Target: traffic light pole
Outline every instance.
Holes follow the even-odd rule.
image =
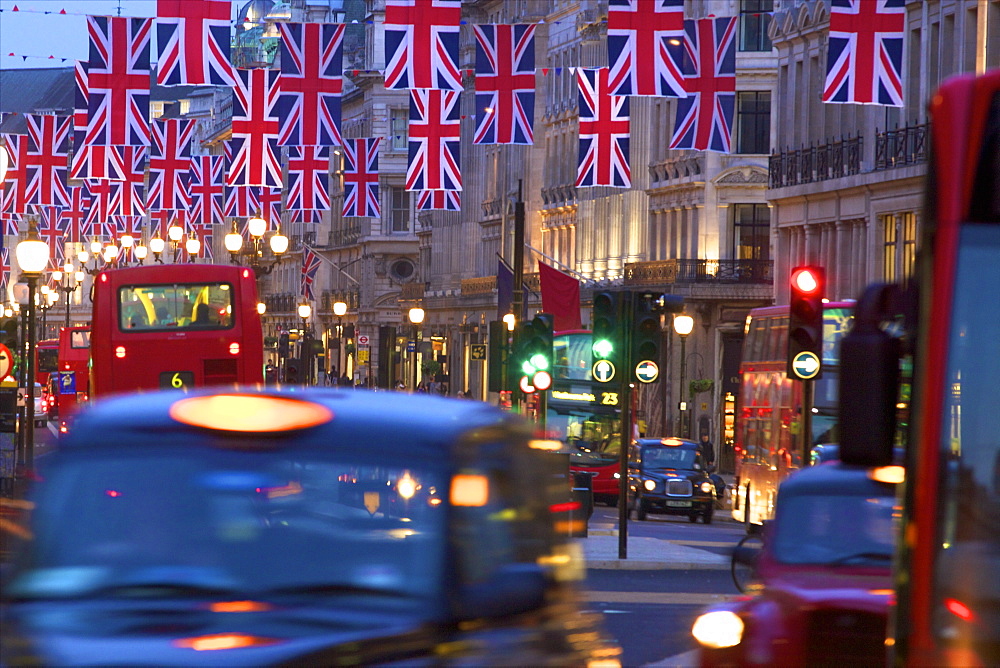
[[[803,454],[803,458],[802,467],[810,465],[811,455],[811,432],[812,412],[814,401],[814,380],[802,380],[803,400],[803,413],[801,421],[801,427]]]
[[[633,431],[631,402],[632,384],[632,370],[631,349],[633,310],[634,306],[631,293],[624,292],[619,301],[618,321],[622,323],[620,348],[621,376],[619,397],[621,404],[619,470],[619,526],[618,559],[627,559],[628,515],[628,455]]]
[[[514,282],[512,298],[512,307],[515,318],[515,322],[520,323],[524,313],[524,300],[523,285],[524,263],[525,208],[521,195],[521,183],[519,179],[517,200],[514,205],[514,228],[513,251],[513,278]]]

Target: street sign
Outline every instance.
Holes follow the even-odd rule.
[[[364,364],[369,362],[369,350],[365,349],[361,350],[358,350],[357,355],[358,353],[358,363]]]
[[[645,359],[637,364],[635,370],[636,377],[640,382],[647,383],[654,382],[658,377],[659,371],[656,363]]]
[[[592,366],[592,374],[595,380],[599,382],[609,382],[615,377],[615,367],[609,360],[599,360]]]
[[[476,361],[484,361],[487,356],[487,348],[486,344],[470,344],[470,359]]]
[[[819,373],[821,366],[819,358],[813,351],[803,351],[794,356],[792,363],[792,369],[794,374],[798,379],[807,380],[815,378]]]
[[[416,348],[416,342],[411,340],[407,342],[407,352],[415,352]]]
[[[359,335],[357,338],[358,345],[365,346],[369,345],[371,339],[366,335]]]
[[[0,343],[0,381],[9,375],[13,365],[13,356],[10,350],[4,345]]]

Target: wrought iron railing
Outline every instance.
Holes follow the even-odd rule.
[[[685,283],[718,283],[763,284],[773,283],[773,262],[769,260],[717,260],[695,259],[673,259],[625,264],[625,285],[655,285]]]
[[[323,292],[321,298],[321,310],[325,313],[331,313],[333,309],[333,304],[337,302],[343,302],[347,304],[349,311],[356,310],[359,305],[359,291],[356,289],[352,290],[328,290]]]
[[[360,224],[340,229],[334,229],[329,232],[329,243],[330,247],[340,247],[353,245],[357,243],[361,236],[361,226]]]
[[[927,159],[927,150],[926,145],[928,124],[908,125],[881,133],[876,133],[875,156],[875,171],[905,165],[924,163]]]
[[[863,147],[863,138],[860,136],[837,140],[814,146],[803,146],[797,149],[788,149],[782,153],[772,154],[769,158],[769,187],[776,188],[811,183],[860,173]]]

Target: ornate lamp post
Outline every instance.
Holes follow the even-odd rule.
[[[154,259],[156,263],[164,263],[161,256],[165,248],[166,242],[158,235],[149,241],[149,249],[154,253]]]
[[[185,249],[189,256],[189,262],[194,263],[201,248],[201,243],[193,233],[188,236],[188,238],[185,243]]]
[[[269,261],[264,261],[264,236],[267,230],[267,222],[259,213],[248,220],[248,229],[251,236],[248,248],[243,249],[244,241],[243,237],[238,230],[234,220],[231,232],[226,235],[224,241],[226,249],[230,252],[232,264],[239,264],[244,263],[252,268],[258,277],[269,274],[278,263],[288,248],[288,238],[281,234],[279,227],[269,239],[269,246],[273,259]]]
[[[412,325],[412,329],[414,349],[412,355],[412,390],[415,392],[417,388],[417,351],[420,334],[419,325],[423,322],[425,315],[424,309],[417,307],[409,309],[408,318]]]
[[[346,372],[343,365],[347,358],[342,359],[343,347],[344,349],[342,317],[346,314],[348,308],[346,303],[341,301],[336,301],[332,307],[334,315],[338,317],[337,326],[337,335],[336,333],[338,351],[337,362],[337,367],[343,375]]]
[[[64,327],[70,328],[70,296],[82,283],[84,276],[84,271],[74,271],[75,267],[71,261],[67,261],[64,265],[62,271],[56,271],[52,272],[52,277],[57,283],[56,290],[63,292],[65,295],[65,320]]]
[[[297,311],[299,316],[302,320],[302,335],[300,338],[300,365],[303,384],[307,386],[311,384],[312,371],[311,366],[309,331],[309,319],[312,314],[312,306],[305,300],[297,306]]]
[[[29,219],[29,227],[26,239],[19,242],[15,249],[15,255],[21,271],[21,278],[28,284],[28,297],[26,306],[27,328],[27,357],[26,364],[27,376],[25,386],[27,391],[26,402],[26,420],[23,426],[25,437],[23,462],[27,470],[33,469],[34,451],[34,378],[36,373],[34,358],[36,344],[34,299],[36,285],[48,262],[50,249],[47,244],[39,238],[34,217]]]
[[[685,398],[686,393],[685,389],[686,379],[686,339],[693,329],[694,320],[690,315],[676,315],[673,320],[673,325],[675,332],[679,335],[681,340],[680,373],[679,413],[678,436],[683,438],[688,436],[686,415],[688,408]]]

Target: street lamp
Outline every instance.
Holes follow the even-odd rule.
[[[149,249],[154,253],[154,261],[157,263],[163,263],[161,255],[165,249],[166,242],[158,235],[149,240]]]
[[[64,265],[62,271],[56,271],[52,272],[52,278],[57,282],[56,290],[63,292],[65,295],[65,327],[70,328],[70,296],[79,286],[82,282],[84,275],[82,271],[74,271],[75,267],[71,261],[67,261]]]
[[[686,425],[686,412],[688,408],[685,400],[686,362],[686,338],[692,332],[694,323],[693,317],[684,314],[674,316],[673,323],[674,331],[680,336],[681,342],[680,369],[680,399],[678,404],[679,410],[678,436],[685,437],[689,434]]]
[[[233,221],[231,232],[225,236],[224,245],[231,255],[231,262],[238,265],[242,259],[253,269],[258,276],[269,274],[278,263],[283,254],[287,251],[289,242],[287,237],[281,234],[279,226],[269,240],[269,246],[274,259],[265,264],[263,257],[265,248],[263,238],[267,230],[267,222],[259,212],[247,221],[248,230],[251,236],[248,249],[243,248],[244,239],[238,230],[236,220]]]
[[[302,329],[302,335],[300,338],[300,365],[303,383],[305,385],[310,385],[312,377],[310,359],[310,343],[308,335],[308,321],[312,314],[312,307],[304,298],[303,302],[298,305],[297,310],[299,317],[303,320]]]
[[[348,307],[346,303],[341,301],[336,301],[332,307],[334,315],[338,317],[337,330],[337,346],[338,350],[337,363],[337,367],[341,373],[346,373],[341,357],[344,345],[343,340],[343,334],[342,317],[346,314]]]
[[[189,256],[189,262],[194,263],[201,248],[201,243],[193,233],[187,237],[188,238],[185,243],[185,248]]]
[[[21,271],[21,278],[28,284],[28,298],[26,302],[27,331],[26,390],[26,419],[23,428],[25,434],[24,465],[28,471],[33,470],[34,450],[34,378],[36,373],[34,358],[36,341],[35,334],[35,321],[34,298],[36,285],[49,260],[49,246],[38,237],[35,217],[30,217],[27,237],[18,243],[15,249],[15,255]]]
[[[413,340],[414,348],[412,355],[412,390],[416,392],[417,384],[417,352],[419,332],[419,325],[423,322],[425,314],[424,309],[417,307],[409,309],[408,318],[412,325]]]

